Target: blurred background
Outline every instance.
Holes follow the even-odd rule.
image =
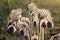
[[[36,6],[39,6],[37,7],[42,8],[49,9],[53,18],[54,24],[54,26],[55,24],[54,29],[45,29],[45,40],[49,40],[49,38],[53,35],[58,34],[56,33],[60,33],[60,0],[0,0],[0,39],[3,38],[7,40],[19,40],[19,37],[14,35],[11,37],[12,36],[7,36],[7,32],[6,34],[4,27],[2,26],[6,25],[9,20],[9,15],[12,9],[14,9],[21,8],[23,11],[22,15],[26,17],[29,17],[28,11],[29,13],[28,4],[32,2],[36,4]],[[13,38],[12,39],[12,37],[13,37]]]

